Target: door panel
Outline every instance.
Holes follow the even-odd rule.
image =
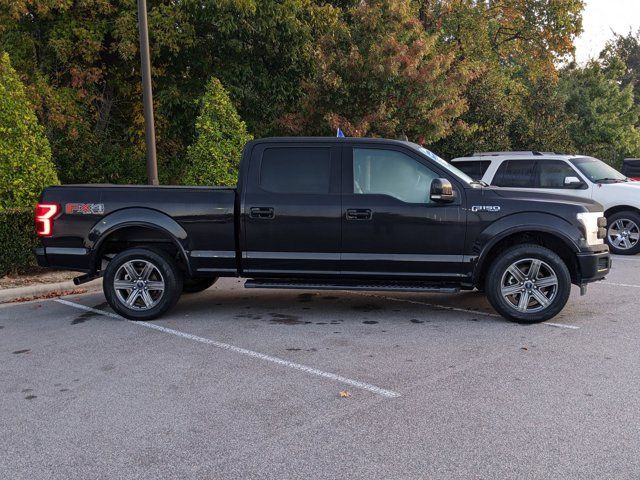
[[[343,198],[341,271],[344,276],[411,278],[456,277],[461,274],[466,226],[466,218],[461,207],[462,188],[453,184],[459,198],[452,204],[440,204],[429,201],[429,189],[432,178],[447,177],[438,167],[416,154],[388,146],[376,149],[365,147],[346,147],[343,162]]]
[[[338,147],[325,144],[293,143],[259,145],[253,152],[244,197],[242,201],[242,217],[244,238],[242,268],[244,273],[259,276],[314,276],[338,273],[340,253],[340,221],[341,209],[340,186],[340,160]]]

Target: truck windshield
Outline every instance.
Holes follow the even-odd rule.
[[[591,181],[595,183],[607,183],[626,182],[627,178],[612,167],[598,159],[591,157],[577,157],[570,159],[570,162],[583,174]]]
[[[465,173],[460,170],[440,157],[436,154],[429,150],[417,144],[413,146],[421,153],[426,156],[451,173],[468,184],[477,186],[480,182],[475,181]]]

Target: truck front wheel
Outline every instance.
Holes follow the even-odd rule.
[[[561,258],[551,250],[535,244],[525,244],[512,247],[502,253],[489,268],[485,284],[485,289],[488,299],[497,312],[506,318],[523,323],[535,323],[544,321],[554,317],[563,309],[568,300],[571,287],[571,280],[569,270]]]
[[[158,317],[173,307],[181,295],[183,282],[182,274],[178,268],[175,261],[165,252],[140,248],[134,248],[124,251],[115,256],[108,264],[103,279],[103,291],[109,304],[115,312],[130,320],[150,320]]]

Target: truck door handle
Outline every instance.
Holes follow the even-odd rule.
[[[371,220],[372,216],[372,209],[347,209],[346,214],[346,220]]]
[[[274,208],[272,207],[250,207],[250,217],[252,218],[273,219],[275,215]]]

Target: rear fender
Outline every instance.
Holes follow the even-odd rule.
[[[188,233],[172,217],[153,209],[135,207],[119,210],[106,216],[93,226],[85,239],[85,246],[92,254],[92,264],[96,264],[99,259],[96,257],[104,241],[113,233],[123,228],[135,226],[144,227],[160,231],[167,235],[176,246],[190,274],[191,268],[187,255],[188,243]]]

